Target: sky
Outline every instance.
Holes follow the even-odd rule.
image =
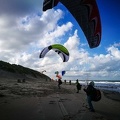
[[[21,65],[41,72],[45,69],[47,71],[43,73],[56,80],[55,71],[59,71],[59,75],[64,69],[67,73],[61,78],[68,80],[77,80],[75,79],[84,80],[88,79],[91,80],[120,80],[120,20],[120,1],[118,0],[103,0],[96,0],[99,9],[101,21],[102,29],[102,36],[100,45],[96,48],[90,49],[87,42],[86,38],[77,22],[67,9],[63,5],[59,3],[57,6],[52,9],[48,10],[44,12],[42,10],[43,0],[11,0],[9,3],[9,0],[0,0],[0,60],[13,64]],[[69,62],[62,62],[62,60],[55,52],[51,50],[45,57],[40,59],[39,55],[43,48],[44,48],[52,44],[61,44],[65,46],[68,50],[70,54]]]

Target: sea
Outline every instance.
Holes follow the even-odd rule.
[[[113,80],[115,81],[110,81],[102,80],[103,81],[98,80],[100,81],[96,80],[94,81],[95,85],[95,89],[96,88],[103,90],[107,90],[115,92],[119,92],[120,94],[120,81],[116,80],[117,81]],[[89,84],[90,81],[88,80],[78,80],[81,85],[85,85],[85,86]],[[77,81],[75,80],[71,80],[71,83],[75,83]],[[67,82],[69,82],[68,80]]]

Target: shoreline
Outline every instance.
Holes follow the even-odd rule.
[[[105,97],[107,97],[109,99],[114,100],[120,102],[120,93],[118,92],[106,90],[102,90],[103,93]]]
[[[5,84],[3,81],[3,85],[1,82],[0,85],[0,98],[12,96],[30,96],[28,97],[33,96],[44,97],[54,93],[55,92],[59,92],[59,90],[57,86],[57,82],[55,81],[38,81],[37,80],[38,85],[34,83],[37,81],[34,82],[29,81],[29,82],[24,83],[20,83],[14,82],[16,83],[9,83],[8,80]],[[120,93],[118,92],[107,90],[100,90],[106,98],[116,101],[120,102]],[[75,87],[72,89],[76,89],[76,85],[74,84],[68,85],[70,84],[64,84],[63,82],[62,86],[64,86],[61,91],[61,93],[69,93],[70,95],[71,91],[72,90],[68,90],[70,89],[66,87],[68,86],[70,86]],[[34,84],[33,86],[29,85],[33,83]],[[82,90],[84,86],[85,87],[84,85],[82,88]],[[51,84],[53,85],[50,85]]]

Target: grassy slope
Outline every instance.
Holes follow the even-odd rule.
[[[12,64],[2,61],[0,61],[0,78],[4,78],[2,77],[6,78],[5,77],[10,78],[14,77],[23,78],[25,77],[26,79],[26,77],[29,78],[40,79],[40,78],[44,79],[42,78],[47,79],[51,79],[49,77],[39,72],[29,68],[24,67],[20,65]]]

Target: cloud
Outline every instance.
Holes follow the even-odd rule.
[[[47,45],[56,43],[56,39],[65,35],[65,33],[72,29],[73,24],[69,22],[65,24],[59,25],[57,24],[59,20],[63,17],[63,13],[61,10],[57,9],[56,11],[53,10],[47,11],[39,15],[35,13],[31,13],[25,16],[14,17],[6,16],[7,15],[0,16],[0,28],[1,26],[0,33],[0,52],[1,54],[0,59],[11,63],[16,64],[24,65],[24,66],[36,69],[38,69],[39,65],[38,66],[35,64],[39,63],[39,56],[38,58],[41,49]],[[55,61],[54,57],[58,57],[57,55],[53,57],[53,59],[48,58],[47,60],[48,64],[54,61]],[[47,57],[46,57],[40,65],[44,64],[44,60],[45,61]],[[57,61],[61,61],[61,59],[57,58],[60,59]]]
[[[17,55],[17,52],[22,52],[27,50],[33,45],[37,44],[39,40],[40,41],[43,41],[46,35],[49,31],[53,31],[57,26],[57,23],[59,19],[60,19],[62,15],[62,11],[60,10],[55,10],[57,11],[52,10],[47,12],[46,12],[39,16],[35,13],[34,14],[30,14],[24,17],[19,17],[19,19],[12,18],[8,16],[9,17],[4,16],[0,17],[0,49],[1,47],[0,52],[5,52],[3,53],[10,51],[8,52],[12,52],[11,53],[15,51]],[[47,20],[47,25],[45,22],[46,20],[40,20],[43,18],[44,14],[47,14],[48,17],[46,18],[48,21]],[[52,18],[54,18],[55,19],[51,19],[52,16]],[[48,19],[50,17],[50,18],[49,21]],[[50,13],[51,15],[51,16],[49,15]],[[51,26],[51,27],[48,26],[52,25]],[[69,27],[69,22],[68,25]],[[62,25],[65,26],[67,25]],[[40,45],[41,47],[41,44]]]
[[[95,57],[91,57],[89,56],[88,60],[89,64],[89,68],[88,71],[89,71],[91,75],[91,79],[92,77],[100,79],[98,78],[101,77],[103,79],[119,79],[120,75],[118,75],[118,74],[120,70],[119,66],[120,64],[120,58],[119,56],[120,50],[113,45],[113,46],[108,47],[107,50],[107,54],[100,54],[93,56]]]
[[[120,47],[120,43],[114,43],[113,46],[118,47]]]
[[[107,49],[110,54],[117,59],[120,60],[120,50],[116,47],[112,46]]]
[[[31,0],[10,0],[12,1],[6,0],[1,0],[0,3],[0,12],[1,14],[0,15],[4,15],[2,14],[9,16],[9,15],[14,16],[18,16],[27,14],[38,10],[38,9],[41,10],[42,10],[42,4],[43,0],[33,0],[35,1]]]

